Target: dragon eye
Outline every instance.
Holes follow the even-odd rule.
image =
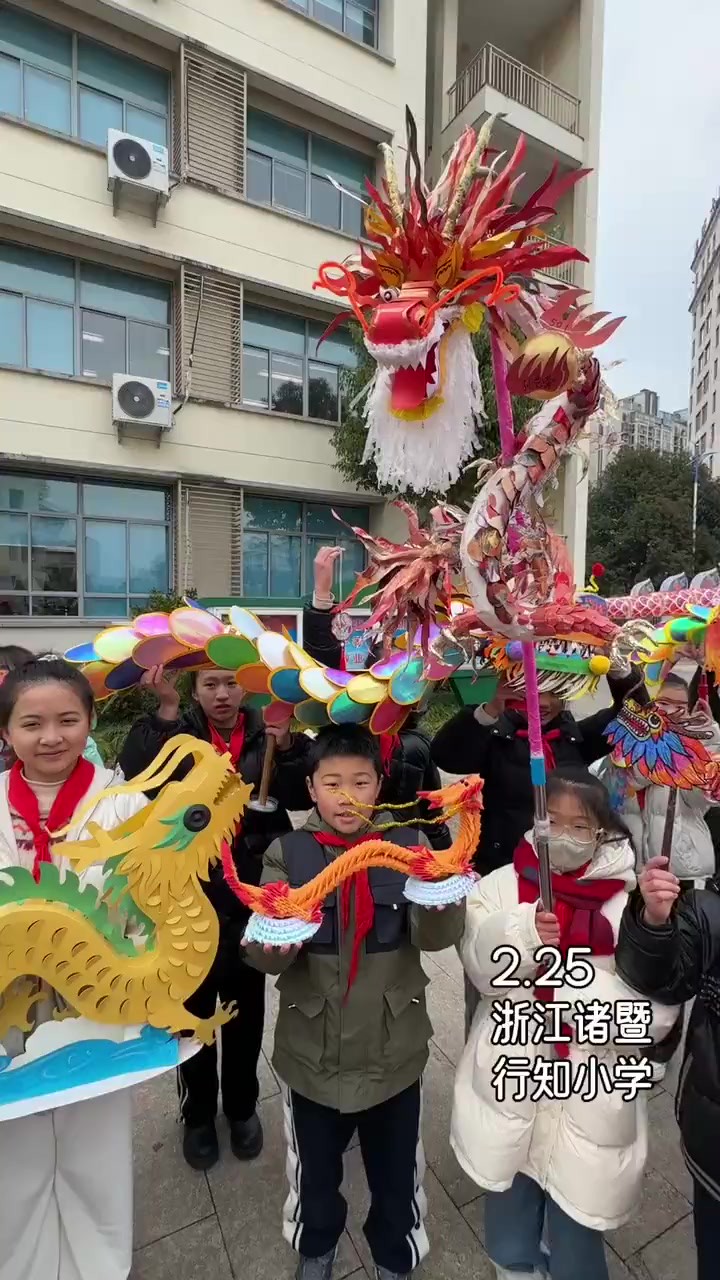
[[[199,832],[208,826],[211,820],[211,811],[206,805],[196,805],[186,810],[183,819],[183,824],[188,831],[195,832]]]
[[[397,287],[384,287],[380,292],[381,301],[388,303],[397,299],[400,295],[400,291]]]

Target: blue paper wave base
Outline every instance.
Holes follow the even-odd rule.
[[[152,1073],[177,1066],[179,1059],[177,1039],[168,1032],[145,1026],[136,1038],[122,1042],[104,1039],[88,1039],[67,1044],[11,1070],[12,1059],[0,1055],[0,1107],[99,1083],[120,1076],[147,1072]]]

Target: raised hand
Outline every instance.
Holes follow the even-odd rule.
[[[155,695],[158,701],[158,717],[163,720],[174,721],[178,719],[180,703],[180,699],[176,686],[178,678],[178,673],[166,673],[162,664],[149,668],[140,679],[140,685]]]
[[[332,589],[335,565],[342,554],[342,547],[328,546],[319,548],[314,561],[314,594],[318,600],[329,603],[333,600]]]
[[[680,881],[669,869],[669,858],[658,856],[649,861],[639,876],[638,885],[645,905],[643,918],[645,923],[651,927],[662,927],[667,923],[674,904],[680,894]]]

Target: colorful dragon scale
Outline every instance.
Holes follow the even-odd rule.
[[[545,398],[570,388],[577,381],[581,353],[609,338],[621,320],[604,323],[605,313],[586,314],[581,290],[559,286],[536,273],[585,258],[575,247],[549,242],[541,227],[555,218],[557,201],[588,173],[582,169],[560,176],[556,164],[546,181],[524,200],[516,202],[527,145],[521,136],[511,158],[490,157],[491,118],[478,133],[468,127],[454,147],[442,176],[432,189],[426,186],[418,153],[414,119],[407,113],[408,148],[404,195],[400,193],[392,151],[385,147],[386,173],[379,189],[367,182],[370,203],[365,215],[366,244],[348,263],[323,263],[315,285],[347,301],[362,329],[365,344],[378,369],[368,388],[365,406],[368,430],[365,458],[375,460],[380,484],[399,491],[446,492],[477,448],[476,421],[484,412],[482,388],[471,335],[487,322],[511,361],[512,390]],[[533,345],[524,353],[515,335],[519,333]],[[328,334],[348,317],[345,312],[332,322]]]
[[[651,783],[680,789],[709,788],[715,786],[719,767],[703,743],[701,730],[695,730],[690,722],[679,725],[672,724],[666,715],[654,705],[642,706],[629,698],[605,731],[612,748],[611,759],[614,764],[636,770]]]
[[[221,1009],[210,1019],[198,1019],[183,1007],[210,971],[218,945],[220,924],[202,886],[212,862],[219,859],[222,842],[231,839],[252,791],[233,771],[229,756],[219,756],[211,745],[182,734],[167,743],[151,766],[133,781],[108,788],[104,795],[127,794],[162,787],[158,798],[110,832],[88,822],[88,839],[54,844],[54,855],[67,859],[72,869],[61,877],[55,864],[44,865],[37,885],[27,871],[18,867],[4,870],[0,887],[0,1041],[10,1025],[27,1030],[29,1008],[37,997],[35,978],[50,984],[74,1012],[100,1024],[120,1026],[146,1025],[171,1032],[190,1031],[209,1044],[217,1027],[230,1018],[232,1009]],[[93,887],[80,885],[79,875],[102,863],[110,876],[111,910]],[[146,935],[136,947],[116,922],[118,913],[142,918]],[[169,781],[179,766],[193,765],[182,781]]]

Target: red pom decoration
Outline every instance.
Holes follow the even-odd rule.
[[[598,562],[592,566],[592,575],[597,578],[604,576],[605,572],[606,572],[605,567],[602,563]]]

